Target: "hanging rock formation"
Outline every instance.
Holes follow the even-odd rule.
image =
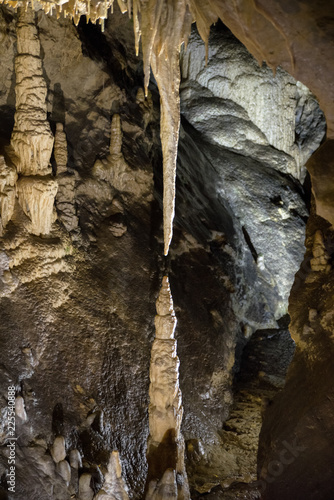
[[[177,342],[174,337],[176,321],[168,278],[164,276],[160,292],[156,304],[157,314],[155,318],[155,324],[156,336],[152,346],[150,372],[150,390],[149,421],[150,437],[149,435],[147,457],[149,465],[147,499],[151,500],[164,498],[168,491],[172,498],[185,499],[189,498],[188,485],[184,461],[184,441],[180,431],[183,413],[181,392],[179,386],[179,360],[177,356]]]
[[[36,27],[34,10],[20,8],[18,13],[17,30],[17,55],[15,61],[16,87],[16,104],[15,123],[11,138],[12,158],[18,173],[22,175],[18,182],[17,187],[19,202],[24,212],[31,220],[30,232],[37,235],[49,233],[54,219],[54,201],[57,190],[57,183],[51,176],[50,161],[53,145],[53,137],[47,118],[47,112],[46,101],[47,89],[43,74],[42,63],[40,55],[40,44]]]
[[[164,254],[168,254],[173,232],[173,222],[175,210],[175,196],[176,162],[180,120],[179,97],[180,72],[179,67],[179,53],[181,44],[187,41],[190,31],[191,23],[197,19],[200,33],[207,44],[210,25],[217,20],[216,14],[208,9],[204,9],[194,0],[169,0],[165,2],[134,0],[133,5],[134,28],[137,55],[139,51],[139,41],[142,36],[146,94],[149,81],[151,66],[159,88],[161,103],[161,116],[160,131],[163,155],[164,187],[163,203],[164,221]],[[114,0],[107,0],[106,2],[92,5],[90,1],[80,2],[41,2],[42,7],[47,14],[55,8],[58,17],[62,11],[65,16],[71,16],[77,25],[81,15],[85,14],[93,22],[100,20],[103,27],[108,14],[108,9],[113,7]],[[118,0],[118,4],[123,14],[128,11],[131,17],[132,5],[132,0]],[[9,4],[16,8],[18,3],[9,1]],[[47,134],[42,134],[47,147]],[[19,137],[15,142],[20,143]],[[17,143],[16,149],[21,148]],[[26,149],[21,147],[22,153]]]

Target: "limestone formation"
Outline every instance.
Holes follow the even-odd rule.
[[[191,0],[159,2],[156,7],[156,1],[143,2],[142,0],[133,0],[134,27],[137,55],[139,50],[139,41],[142,36],[145,79],[144,86],[147,93],[151,66],[159,87],[161,100],[161,136],[163,155],[164,187],[164,252],[167,256],[172,237],[175,206],[175,194],[176,162],[180,120],[179,103],[179,84],[180,80],[179,61],[180,44],[187,41],[192,21],[198,18],[199,31],[207,44],[210,26],[217,18],[215,12],[205,11],[195,0]],[[108,1],[91,5],[91,1],[79,2],[41,2],[42,7],[47,14],[55,8],[58,17],[62,11],[65,17],[72,16],[77,25],[81,15],[86,14],[88,20],[95,22],[99,19],[103,29],[104,21],[107,17],[108,9],[113,7],[114,0]],[[15,137],[15,148],[24,158],[29,149],[18,132]],[[36,141],[32,141],[34,145],[34,152],[43,145],[43,151],[47,158],[47,149],[50,143],[42,126],[41,136],[43,140],[40,144]],[[131,17],[132,0],[117,0],[122,12],[128,12]],[[38,46],[38,41],[34,46],[37,56]],[[12,6],[17,7],[18,3],[14,2]]]
[[[272,70],[264,64],[260,67],[257,62],[230,32],[213,29],[210,41],[210,51],[205,66],[205,49],[198,33],[193,28],[189,41],[187,50],[181,51],[181,72],[182,76],[181,97],[181,113],[208,141],[217,143],[221,146],[268,163],[276,156],[276,168],[293,176],[303,182],[306,174],[306,162],[314,151],[318,148],[325,134],[325,119],[314,97],[307,88],[280,68],[273,74]],[[224,52],[220,51],[220,46],[224,46]],[[272,158],[268,162],[268,154]]]
[[[57,470],[67,485],[69,485],[71,478],[71,469],[70,464],[65,460],[63,460],[58,463],[57,464]]]
[[[110,455],[108,464],[108,468],[102,488],[94,498],[94,500],[128,500],[128,496],[126,487],[122,477],[122,470],[118,451],[113,451]]]
[[[175,498],[188,498],[189,493],[184,462],[184,442],[180,430],[183,415],[182,396],[179,386],[179,360],[177,356],[177,342],[174,337],[174,333],[177,321],[175,315],[168,277],[163,278],[161,289],[156,304],[157,314],[155,320],[155,328],[156,334],[151,353],[149,398],[150,396],[149,413],[149,424],[150,434],[148,442],[148,462],[149,466],[148,479],[148,491],[147,498],[162,498],[160,495],[165,487],[176,492]],[[177,483],[175,474],[181,479]]]
[[[54,219],[53,209],[55,196],[57,191],[57,182],[51,178],[50,161],[53,145],[53,136],[47,118],[47,107],[46,103],[47,89],[43,74],[42,62],[40,55],[40,44],[36,27],[34,10],[20,8],[19,10],[16,30],[17,34],[17,54],[15,61],[16,85],[15,84],[16,102],[15,122],[11,138],[12,158],[18,173],[22,174],[17,186],[18,200],[24,212],[31,220],[30,232],[37,235],[49,233]]]
[[[57,436],[55,439],[51,448],[51,455],[55,463],[58,463],[64,460],[65,460],[66,455],[65,444],[65,438],[62,436]]]
[[[53,136],[47,118],[47,108],[46,104],[47,88],[43,75],[42,62],[40,55],[40,44],[34,18],[34,12],[30,7],[26,10],[21,8],[18,13],[17,32],[17,45],[18,53],[15,60],[16,83],[15,87],[16,101],[15,123],[11,139],[11,144],[16,156],[14,160],[18,172],[25,175],[44,175],[50,173],[49,163],[53,146]]]
[[[91,487],[91,481],[92,477],[91,474],[87,473],[83,473],[80,477],[79,482],[79,489],[78,500],[92,500],[94,495],[94,493]]]
[[[330,272],[331,266],[329,262],[330,258],[326,250],[323,239],[323,235],[321,230],[317,230],[314,236],[313,249],[312,248],[313,257],[310,261],[312,271],[320,271]]]
[[[178,494],[176,478],[175,470],[171,469],[167,469],[164,474],[160,481],[151,481],[148,493],[147,492],[146,500],[156,500],[173,499],[178,500]]]
[[[25,422],[27,419],[27,414],[25,408],[24,400],[22,396],[17,396],[15,402],[15,412],[17,417],[19,417],[22,422]]]
[[[106,17],[110,2],[47,2],[37,3],[38,35],[43,45],[43,66],[50,90],[49,111],[66,125],[75,175],[66,174],[65,147],[58,163],[58,182],[63,186],[58,206],[69,219],[53,228],[52,238],[37,237],[18,230],[17,222],[27,219],[18,205],[0,246],[1,325],[0,376],[2,396],[10,384],[20,387],[27,406],[29,425],[18,421],[17,472],[17,498],[46,500],[50,498],[91,498],[101,486],[97,499],[110,500],[97,469],[105,470],[110,451],[116,446],[124,461],[123,473],[131,498],[188,497],[180,429],[182,410],[175,337],[175,319],[170,298],[157,303],[157,338],[152,352],[150,430],[161,441],[148,441],[149,476],[145,493],[147,466],[145,459],[148,429],[147,406],[149,336],[151,331],[152,295],[157,279],[157,250],[160,236],[157,203],[147,204],[144,195],[152,192],[152,178],[138,182],[137,170],[154,171],[157,189],[161,181],[157,117],[159,112],[154,91],[150,128],[142,114],[145,101],[141,91],[134,103],[140,68],[130,54],[128,31],[133,26],[126,19],[126,30],[109,22],[105,37],[91,26],[75,28],[69,20],[45,16],[40,7],[73,16],[77,24],[82,12],[93,20]],[[203,453],[193,455],[194,470],[188,469],[194,498],[210,491],[208,498],[241,496],[225,490],[232,481],[252,481],[247,468],[248,455],[255,464],[257,448],[252,419],[237,418],[236,435],[227,441],[228,417],[232,402],[232,379],[240,364],[240,354],[253,331],[271,326],[285,313],[289,283],[304,250],[302,246],[306,210],[298,184],[271,166],[285,156],[270,146],[265,136],[265,113],[273,120],[268,129],[271,143],[279,145],[292,136],[293,124],[276,136],[283,122],[266,108],[269,100],[256,99],[256,110],[239,112],[238,119],[247,121],[247,127],[239,126],[234,152],[225,149],[233,139],[231,118],[221,130],[221,143],[214,148],[206,142],[217,139],[217,116],[224,107],[211,100],[210,130],[197,131],[184,119],[179,150],[178,209],[171,264],[182,334],[177,348],[183,365],[180,375],[185,408],[184,436],[203,443]],[[325,222],[317,220],[308,247],[304,272],[313,275],[305,295],[304,282],[297,291],[300,314],[292,311],[299,335],[309,324],[307,350],[311,363],[329,353],[319,369],[310,370],[307,362],[298,373],[291,370],[292,397],[276,413],[268,430],[267,463],[273,472],[267,484],[269,499],[287,500],[287,490],[308,500],[309,490],[319,499],[333,492],[333,362],[333,278],[330,266],[334,245]],[[296,50],[300,36],[285,38],[286,18],[297,27],[296,12],[308,19],[308,2],[262,0],[233,2],[190,0],[132,1],[137,42],[142,30],[146,76],[151,62],[161,91],[163,118],[161,129],[163,137],[167,214],[165,228],[168,248],[173,210],[173,182],[177,139],[178,73],[179,36],[195,17],[202,37],[207,40],[210,25],[218,14],[235,26],[250,46],[259,31],[258,54],[269,54],[274,67],[278,52],[270,53],[274,37],[262,38],[263,24],[278,34],[298,75],[309,59]],[[15,24],[18,17],[6,6],[0,6],[0,139],[8,142],[8,126],[14,115],[12,65],[16,48]],[[72,458],[71,482],[68,488],[69,468],[66,456],[55,465],[46,446],[60,433],[66,435],[67,445],[84,453],[83,471],[78,454]],[[300,454],[300,468],[290,461],[291,451],[300,451],[292,426],[304,423],[308,452]],[[332,221],[331,175],[327,160],[319,163],[319,170],[328,170],[322,200],[327,220]],[[124,123],[115,116],[109,161],[100,161],[92,173],[93,161],[106,150],[110,114],[118,110]],[[312,71],[333,103],[333,80],[321,65],[312,64]],[[37,196],[30,187],[16,191],[28,218]],[[261,376],[269,385],[271,361],[264,356],[265,364],[241,375]],[[80,146],[101,118],[101,137],[84,152]],[[68,232],[76,215],[83,240],[73,249]],[[332,23],[314,1],[314,20],[319,28]],[[53,179],[41,171],[26,175],[22,170],[19,187],[25,186],[24,180]],[[313,61],[324,58],[311,24]],[[271,78],[264,85],[281,104],[286,103]],[[297,478],[313,475],[315,482],[301,492]],[[266,148],[265,164],[253,155],[255,143]],[[131,152],[131,121],[142,133]],[[2,479],[9,461],[5,450],[0,450]],[[112,199],[121,200],[122,214],[114,218]],[[290,462],[277,477],[277,459],[281,456]],[[245,483],[240,490],[243,498],[258,496]],[[249,109],[253,106],[244,86],[238,88]],[[106,414],[103,428],[95,417],[99,406]],[[309,134],[296,127],[300,148]],[[89,196],[78,199],[78,184],[83,183]],[[56,109],[54,95],[63,95],[64,106]],[[131,11],[130,1],[118,1],[122,11]],[[121,479],[118,461],[110,476]],[[211,442],[225,452],[220,454],[211,453]],[[19,283],[13,294],[8,290],[11,280]],[[6,495],[6,483],[0,482],[0,497]],[[68,261],[77,268],[74,276],[66,265]],[[285,475],[288,479],[280,490],[276,486]],[[287,102],[289,118],[293,120],[292,103]],[[324,182],[319,174],[315,196]],[[281,337],[274,330],[259,335]],[[34,224],[41,225],[40,206]],[[216,48],[224,59],[226,46]],[[273,3],[278,17],[270,17]],[[6,416],[3,396],[0,413]],[[38,447],[38,436],[43,436],[44,445]],[[307,42],[307,33],[301,29],[301,37]],[[247,395],[242,395],[244,407],[248,405]],[[322,237],[313,237],[321,226]],[[286,442],[286,426],[292,427]],[[325,404],[319,413],[320,397]],[[117,495],[126,496],[121,486]],[[216,88],[214,73],[210,85]]]
[[[58,188],[56,196],[56,203],[57,213],[59,218],[64,225],[68,232],[75,230],[78,226],[78,219],[76,211],[75,200],[75,191],[76,179],[75,175],[68,173],[64,173],[57,177]]]
[[[281,61],[279,56],[283,57],[283,65],[297,75],[304,76],[304,65],[297,69],[294,63],[294,51],[287,42],[287,34],[297,37],[299,46],[306,36],[293,32],[294,23],[284,22],[284,30],[272,19],[273,15],[269,8],[269,15],[264,6],[255,4],[247,8],[240,9],[221,2],[193,0],[169,0],[157,2],[156,0],[117,0],[122,13],[133,11],[136,52],[139,53],[139,40],[142,39],[145,79],[145,89],[147,90],[151,66],[159,88],[161,100],[161,136],[163,155],[164,183],[164,254],[168,253],[172,236],[175,205],[175,190],[176,160],[179,129],[179,85],[180,79],[178,58],[181,44],[187,42],[192,21],[197,21],[198,30],[207,47],[210,27],[220,17],[241,39],[261,64],[264,59],[275,69]],[[109,7],[113,8],[114,0],[108,0],[92,4],[87,0],[83,2],[61,1],[56,0],[52,2],[41,1],[41,5],[47,14],[55,8],[58,18],[61,13],[74,19],[76,25],[84,13],[93,22],[100,20],[103,29]],[[277,49],[276,45],[267,51],[261,47],[266,45],[260,34],[262,30],[250,29],[249,24],[253,16],[269,36],[270,46],[276,38],[281,39]],[[32,141],[34,154],[41,149],[41,144],[45,143],[41,150],[47,151],[50,141],[42,129],[42,141]],[[15,149],[24,157],[31,147],[17,136]],[[321,65],[327,68],[327,58],[321,53]],[[9,4],[16,8],[21,2],[10,0]],[[332,107],[328,104],[328,114],[332,123]],[[321,83],[319,91],[323,94]],[[314,83],[314,89],[320,86]],[[247,29],[241,28],[245,24]],[[309,79],[307,72],[305,78]]]
[[[67,144],[66,133],[65,135],[63,124],[61,123],[57,123],[55,136],[54,143],[54,155],[56,163],[56,167],[57,175],[67,172],[67,163],[68,159]]]
[[[56,196],[56,204],[58,217],[62,222],[68,232],[75,230],[78,226],[78,218],[76,213],[75,198],[75,192],[76,178],[75,174],[69,172],[67,168],[68,157],[67,144],[67,140],[63,125],[62,123],[57,123],[56,130],[54,148],[54,155],[56,163],[56,168],[58,188]]]
[[[48,234],[55,219],[54,208],[54,201],[57,191],[57,181],[50,176],[26,176],[28,177],[22,176],[17,183],[17,192],[19,202],[24,212],[31,220],[31,225],[30,232],[37,235],[44,234]]]
[[[111,128],[110,151],[110,156],[113,158],[117,159],[122,157],[122,135],[121,120],[119,114],[114,114],[111,123]]]
[[[122,133],[121,120],[119,114],[114,114],[111,123],[110,153],[105,160],[97,160],[94,165],[92,174],[100,180],[109,182],[112,187],[121,192],[130,193],[134,198],[139,199],[143,197],[150,201],[152,197],[153,185],[153,179],[152,174],[140,169],[135,170],[127,164],[122,153]]]
[[[1,218],[0,227],[0,235],[11,219],[14,211],[15,201],[15,187],[17,179],[17,174],[15,168],[7,165],[3,156],[0,156],[0,214]]]
[[[82,461],[80,452],[76,449],[72,450],[71,450],[69,454],[70,463],[71,467],[75,469],[80,469],[78,468],[82,467]]]

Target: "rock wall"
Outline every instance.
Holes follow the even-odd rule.
[[[179,325],[176,331],[184,412],[182,429],[192,496],[208,492],[214,485],[255,480],[254,462],[259,423],[251,438],[249,462],[239,462],[243,442],[227,450],[221,437],[224,423],[238,411],[233,407],[235,374],[240,368],[241,351],[255,330],[271,329],[279,336],[278,320],[286,313],[289,288],[302,257],[307,198],[298,180],[303,176],[303,163],[324,133],[324,121],[312,95],[281,70],[274,77],[268,68],[260,69],[231,35],[218,26],[213,35],[206,69],[204,65],[204,49],[195,33],[183,58],[182,117],[178,155],[176,212],[173,242],[168,260],[163,260],[163,232],[161,216],[163,194],[161,145],[159,139],[159,96],[153,80],[144,99],[142,65],[135,55],[132,22],[115,10],[103,31],[81,21],[77,30],[69,20],[46,15],[42,10],[36,11],[34,35],[42,47],[38,67],[43,69],[45,106],[41,108],[47,137],[51,129],[56,137],[51,169],[45,162],[38,178],[21,170],[17,193],[22,208],[41,195],[36,225],[47,224],[51,234],[41,236],[26,225],[27,218],[20,206],[10,214],[16,175],[5,155],[1,188],[1,211],[5,226],[1,244],[1,360],[1,439],[6,440],[6,399],[8,386],[14,385],[17,399],[17,496],[28,499],[66,498],[142,498],[148,474],[147,441],[149,434],[149,363],[154,331],[154,305],[162,277],[168,271]],[[17,15],[8,7],[0,7],[0,58],[7,72],[0,72],[1,149],[9,144],[8,128],[17,130],[14,67],[17,39]],[[181,479],[169,469],[146,494],[155,498],[178,495],[174,485]],[[284,118],[273,100],[278,93],[295,124],[298,140],[293,142],[293,125],[286,121],[281,139],[277,131]],[[243,68],[259,106],[253,109],[248,96],[237,86],[239,66]],[[313,265],[328,266],[326,240],[317,239]],[[1,447],[1,493],[6,491],[7,452]],[[53,225],[50,216],[55,193],[49,180],[59,184],[56,200],[58,219]],[[224,78],[230,83],[228,98],[218,91]],[[263,98],[271,86],[276,87],[270,99]],[[219,55],[222,44],[228,57],[222,60]],[[234,431],[223,439],[233,441]]]

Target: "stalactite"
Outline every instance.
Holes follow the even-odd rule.
[[[47,87],[43,75],[42,62],[40,56],[40,44],[34,19],[34,12],[29,7],[26,12],[22,7],[18,12],[17,31],[17,48],[18,52],[15,61],[16,87],[15,85],[16,103],[15,123],[11,139],[11,145],[16,155],[14,162],[18,172],[27,175],[44,175],[50,173],[49,163],[53,146],[53,136],[47,118],[47,107],[46,103]]]
[[[163,177],[164,181],[163,198],[164,254],[168,254],[173,232],[173,223],[175,208],[175,195],[176,163],[180,120],[179,97],[180,74],[179,67],[179,54],[181,43],[187,42],[192,22],[197,21],[199,32],[207,46],[210,27],[217,19],[216,8],[211,0],[200,1],[196,0],[132,0],[116,0],[122,13],[128,12],[130,17],[133,10],[136,52],[138,56],[140,38],[142,38],[146,94],[148,86],[151,66],[158,85],[161,99],[161,137],[163,156]],[[102,2],[93,2],[86,0],[82,2],[58,0],[52,2],[41,1],[41,5],[47,14],[55,6],[58,15],[63,11],[65,17],[72,17],[77,25],[81,15],[86,15],[86,19],[95,23],[100,19],[103,32],[105,18],[109,8],[113,9],[114,0],[106,0]],[[19,152],[21,160],[18,167],[19,172],[28,167],[35,173],[36,166],[27,167],[28,162],[24,162],[23,158],[28,158],[27,152],[31,144],[26,143],[25,138],[18,133],[15,139],[15,149]],[[48,145],[47,133],[38,134],[44,139],[40,143],[33,140],[33,152],[47,157]],[[23,2],[8,2],[15,8]],[[36,40],[35,49],[39,47],[38,40]]]
[[[175,206],[175,193],[176,163],[180,120],[179,87],[180,82],[179,55],[180,46],[188,37],[192,20],[188,5],[186,1],[171,0],[166,2],[151,0],[141,10],[141,28],[146,92],[148,85],[151,66],[159,88],[161,105],[160,131],[163,155],[163,178],[164,182],[163,193],[164,243],[164,252],[167,256],[172,237]]]
[[[35,23],[35,12],[29,7],[25,9],[21,8],[18,13],[17,30],[17,55],[15,61],[16,84],[15,88],[16,98],[16,104],[15,121],[11,141],[12,160],[18,172],[23,175],[18,182],[17,188],[18,200],[24,212],[31,220],[31,224],[28,229],[34,234],[49,234],[54,217],[54,201],[57,190],[57,183],[51,176],[50,159],[53,146],[53,136],[47,118],[47,107],[46,103],[47,87],[43,75],[42,63],[40,56],[40,44]]]
[[[156,336],[152,346],[150,370],[150,386],[149,425],[150,433],[148,443],[148,478],[147,499],[162,498],[161,493],[164,489],[164,485],[176,492],[175,498],[184,499],[189,498],[188,485],[184,462],[184,442],[180,429],[183,415],[182,396],[179,386],[179,360],[177,356],[177,342],[174,337],[176,321],[168,278],[164,276],[159,296],[156,302],[157,313],[155,321]],[[174,486],[169,483],[174,476]]]

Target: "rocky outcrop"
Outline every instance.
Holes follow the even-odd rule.
[[[296,352],[289,369],[285,387],[266,411],[260,437],[258,469],[263,499],[274,500],[284,497],[288,500],[298,497],[313,500],[330,498],[333,487],[333,434],[332,430],[333,408],[331,402],[333,398],[333,370],[331,360],[333,353],[333,295],[332,278],[333,270],[328,258],[333,252],[333,231],[327,222],[313,213],[308,221],[306,240],[307,251],[300,269],[296,275],[289,302],[289,310],[291,317],[290,332],[297,345]]]
[[[312,149],[317,148],[325,132],[323,114],[313,100],[313,126],[303,116],[303,109],[299,106],[301,91],[305,100],[314,99],[306,89],[301,89],[289,74],[279,70],[274,77],[270,68],[259,68],[257,63],[227,30],[212,28],[207,66],[205,66],[205,53],[203,45],[196,31],[191,35],[187,51],[182,56],[181,112],[192,126],[187,131],[214,169],[218,177],[215,188],[217,195],[227,201],[240,223],[247,244],[257,265],[259,279],[268,286],[267,297],[275,295],[275,311],[270,308],[277,320],[287,312],[287,301],[295,274],[302,259],[305,221],[308,215],[303,198],[303,190],[286,173],[302,180],[305,174],[305,166],[300,163],[307,159]],[[305,148],[295,143],[294,126],[297,114],[300,134],[307,138]],[[279,92],[282,108],[276,108],[275,92]],[[285,264],[282,268],[276,255],[284,256]],[[245,79],[250,82],[247,93],[245,89]],[[274,137],[282,141],[279,149]],[[290,119],[286,118],[286,109],[290,110]],[[273,135],[266,137],[269,129]],[[259,102],[266,102],[263,108]],[[182,149],[179,157],[182,163]],[[185,168],[181,163],[180,171]],[[254,100],[258,105],[251,105]],[[288,125],[283,126],[284,119]],[[273,120],[274,114],[278,121]]]
[[[280,68],[274,73],[264,63],[261,68],[256,61],[228,30],[218,30],[213,28],[211,32],[207,65],[205,65],[205,49],[199,35],[193,30],[187,49],[182,52],[181,63],[182,84],[181,89],[181,112],[194,127],[209,141],[244,155],[250,156],[298,179],[303,183],[306,173],[305,163],[319,146],[325,134],[325,119],[314,97],[307,88]]]

